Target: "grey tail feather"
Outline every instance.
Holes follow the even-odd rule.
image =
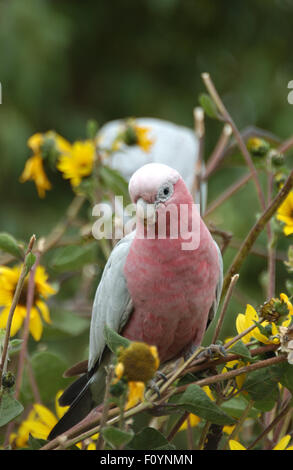
[[[80,422],[80,421],[86,417],[89,412],[90,412],[94,405],[91,392],[89,386],[90,382],[88,381],[81,391],[72,403],[68,410],[58,422],[55,426],[51,431],[48,437],[48,440],[51,440],[69,429]]]
[[[72,404],[76,398],[86,385],[88,381],[88,376],[89,375],[85,374],[81,376],[67,387],[59,398],[59,402],[60,406],[68,406]]]

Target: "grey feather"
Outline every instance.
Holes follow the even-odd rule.
[[[135,231],[131,233],[119,241],[113,250],[106,264],[101,280],[97,289],[93,305],[90,332],[89,359],[88,368],[90,372],[97,362],[101,360],[104,349],[106,345],[104,337],[104,328],[106,324],[115,331],[119,333],[128,320],[133,308],[131,298],[127,288],[126,281],[123,271],[126,260],[130,247],[135,235]]]

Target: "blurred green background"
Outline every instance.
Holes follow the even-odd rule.
[[[293,79],[292,45],[293,41],[292,17],[293,0],[236,0],[232,1],[200,0],[150,0],[98,1],[0,0],[0,80],[2,84],[2,102],[0,109],[0,230],[12,233],[16,238],[27,240],[31,234],[44,235],[57,223],[72,197],[70,186],[59,174],[49,175],[54,187],[43,200],[39,200],[33,183],[20,184],[18,180],[30,151],[25,143],[33,133],[53,129],[69,140],[86,137],[86,121],[94,118],[101,124],[113,119],[130,116],[145,116],[162,118],[182,125],[193,126],[192,108],[198,103],[198,95],[205,90],[200,75],[203,71],[210,73],[227,107],[240,129],[249,125],[262,127],[285,139],[292,134],[293,107],[288,104],[288,82]],[[259,208],[253,184],[247,186],[210,218],[219,228],[232,231],[237,239],[242,239],[254,221]],[[258,280],[266,267],[264,258],[251,256],[244,265],[241,274],[240,291],[231,308],[235,315],[248,300],[255,305],[265,299]],[[209,200],[212,200],[242,173],[244,169],[231,167],[217,172],[209,181]],[[208,119],[206,125],[206,158],[216,142],[222,127],[219,123]],[[284,290],[285,268],[279,262],[277,291]],[[225,259],[225,266],[232,258],[236,250],[228,249]],[[289,240],[282,240],[279,247],[285,254]],[[265,243],[264,235],[257,243]]]

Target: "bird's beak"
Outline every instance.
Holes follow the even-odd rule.
[[[145,226],[147,225],[151,225],[155,224],[157,217],[156,208],[155,204],[151,204],[146,202],[143,198],[139,198],[137,201],[136,206],[136,213],[138,218],[140,218],[143,222]]]

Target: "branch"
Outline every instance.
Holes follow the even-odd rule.
[[[240,268],[251,248],[257,238],[268,222],[275,213],[290,191],[293,185],[293,170],[292,170],[284,185],[276,196],[270,204],[265,210],[251,229],[242,244],[239,251],[235,257],[224,279],[223,285],[222,296],[226,293],[231,279],[233,275],[240,271]]]
[[[6,327],[6,330],[3,347],[0,366],[0,386],[1,388],[3,374],[6,362],[8,350],[10,335],[11,328],[14,312],[19,300],[25,279],[28,273],[27,260],[32,251],[32,249],[36,239],[35,235],[33,235],[30,240],[25,256],[24,261],[20,275],[17,284],[8,316]],[[0,402],[2,396],[0,393]]]

